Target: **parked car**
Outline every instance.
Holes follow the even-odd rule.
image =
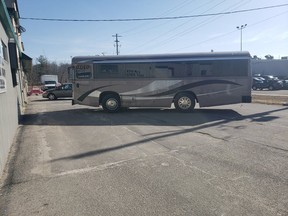
[[[41,86],[41,90],[44,91],[48,90],[49,89],[53,89],[58,86],[60,85],[55,81],[45,81],[43,85]]]
[[[283,85],[283,89],[288,89],[288,79],[284,79],[286,80],[282,80]]]
[[[49,89],[45,91],[42,95],[43,98],[48,98],[50,100],[56,100],[57,98],[61,98],[72,97],[73,91],[72,83],[67,83],[60,85],[53,89]]]
[[[255,90],[259,89],[261,90],[268,87],[266,82],[263,82],[266,80],[259,78],[261,77],[253,77],[252,82],[252,89]]]
[[[275,77],[271,75],[259,75],[254,77],[253,78],[252,89],[255,90],[259,89],[262,90],[262,89],[277,90],[283,88],[283,82],[276,77]]]

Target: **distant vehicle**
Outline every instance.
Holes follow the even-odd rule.
[[[287,91],[288,87],[288,79],[284,79],[286,80],[282,80],[283,85],[283,89],[286,89]]]
[[[261,79],[260,77],[253,77],[252,82],[252,88],[253,90],[257,90],[257,89],[261,90],[265,88],[268,88],[267,83],[266,84],[265,79]]]
[[[209,53],[167,54],[149,55],[107,56],[81,56],[72,58],[72,66],[69,70],[69,79],[73,81],[74,88],[72,104],[78,104],[94,106],[96,107],[101,105],[104,110],[108,112],[117,112],[122,107],[171,107],[172,103],[177,110],[185,112],[193,110],[197,101],[201,107],[240,103],[251,103],[251,79],[250,54],[247,52],[212,52]]]
[[[258,75],[253,77],[252,89],[255,90],[259,89],[260,90],[266,89],[271,90],[278,90],[283,88],[283,82],[276,77],[275,77],[271,75]]]
[[[57,86],[57,82],[55,81],[45,81],[43,85],[41,86],[41,90],[46,91],[44,90],[53,89]]]
[[[56,87],[58,84],[58,75],[42,75],[41,78],[41,85],[42,83],[41,89],[44,91],[48,89],[52,89]]]
[[[50,100],[56,100],[57,98],[61,98],[72,97],[73,93],[73,87],[72,83],[66,83],[53,89],[49,89],[45,91],[42,95],[43,98],[48,98]]]
[[[33,94],[38,95],[43,93],[43,91],[38,87],[33,86],[30,90],[31,91],[27,92],[27,95],[30,96]]]

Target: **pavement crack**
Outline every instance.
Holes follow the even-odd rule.
[[[208,136],[215,139],[223,141],[228,141],[228,139],[226,138],[217,137],[209,133],[200,131],[195,132],[197,133]]]

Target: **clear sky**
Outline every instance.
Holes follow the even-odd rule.
[[[20,23],[27,30],[22,35],[26,53],[34,59],[44,54],[50,61],[70,63],[71,56],[82,55],[116,55],[116,50],[113,35],[118,34],[120,43],[120,55],[135,54],[176,53],[222,51],[240,51],[240,31],[235,27],[247,24],[247,26],[243,31],[242,43],[243,49],[263,59],[265,55],[270,54],[277,58],[288,55],[288,6],[276,8],[224,15],[198,17],[183,19],[121,22],[63,22],[27,20],[21,19]],[[46,1],[41,0],[18,0],[20,16],[24,18],[31,18],[90,19],[113,19],[163,17],[210,14],[250,9],[276,5],[287,4],[288,0],[276,0],[272,1],[264,0],[147,0],[53,0]]]

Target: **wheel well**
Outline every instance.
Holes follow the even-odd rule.
[[[111,91],[105,91],[107,92],[102,92],[100,95],[99,100],[99,104],[103,104],[102,103],[103,98],[107,95],[113,95],[119,98],[120,100],[120,97],[118,93]]]
[[[183,92],[179,92],[176,94],[175,95],[173,99],[173,101],[174,103],[175,99],[178,95],[183,93],[192,95],[195,99],[198,104],[198,99],[195,93],[191,91],[181,91]]]

